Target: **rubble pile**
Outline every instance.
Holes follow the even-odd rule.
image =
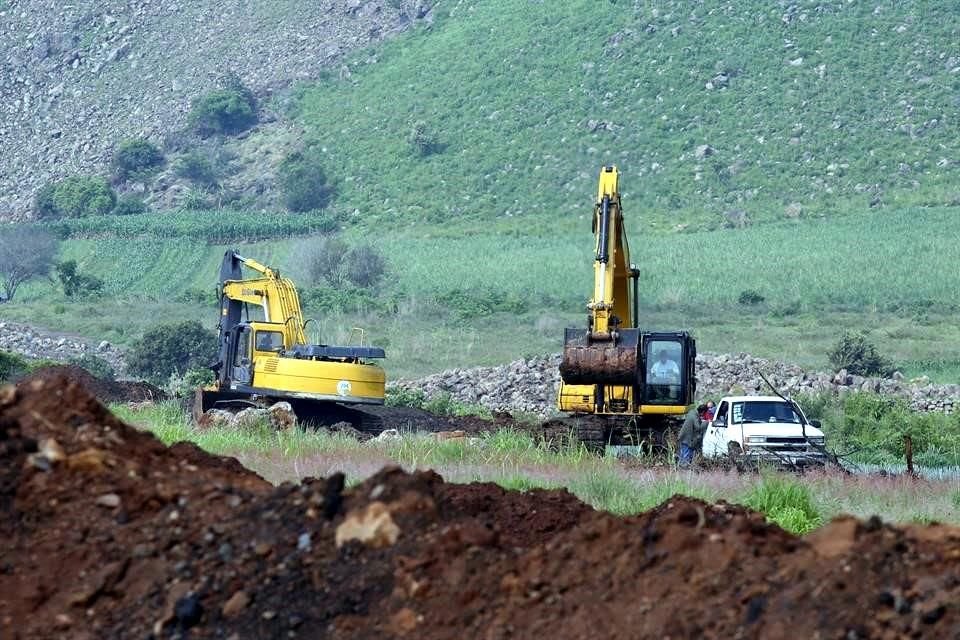
[[[866,377],[849,374],[845,369],[835,373],[809,372],[795,365],[741,354],[697,354],[697,395],[703,398],[716,398],[727,394],[765,395],[771,392],[758,373],[763,374],[782,393],[793,395],[805,393],[826,393],[842,395],[854,392],[868,392],[906,400],[912,408],[919,411],[952,413],[955,405],[960,405],[960,384],[933,384],[926,378],[907,380],[897,371],[890,378]],[[503,366],[448,370],[416,380],[403,380],[390,383],[388,388],[394,390],[422,391],[428,399],[446,393],[456,402],[481,405],[493,411],[535,414],[543,418],[554,413],[559,380],[560,354],[514,361]]]

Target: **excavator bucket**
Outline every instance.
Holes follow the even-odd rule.
[[[565,331],[565,341],[560,370],[561,377],[565,384],[622,385],[634,385],[639,383],[640,369],[640,329],[624,329],[617,332],[613,338],[605,341],[593,340],[587,330],[568,328]]]

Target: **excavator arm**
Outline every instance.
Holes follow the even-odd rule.
[[[610,384],[629,385],[638,383],[640,331],[636,328],[636,284],[638,272],[629,262],[629,249],[624,228],[619,189],[619,174],[616,166],[606,166],[601,169],[593,223],[595,242],[593,297],[588,304],[588,329],[566,329],[564,351],[560,371],[563,382],[571,384]]]

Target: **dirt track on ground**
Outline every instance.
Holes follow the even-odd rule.
[[[894,528],[876,521],[837,520],[808,538],[796,538],[743,508],[676,497],[650,512],[626,519],[596,512],[564,491],[507,492],[491,484],[452,485],[430,472],[410,474],[391,468],[344,492],[342,475],[273,487],[232,459],[211,456],[186,443],[167,448],[151,436],[118,422],[75,381],[51,375],[0,391],[0,612],[0,637],[7,638],[510,638],[953,638],[960,637],[960,529],[940,526]]]

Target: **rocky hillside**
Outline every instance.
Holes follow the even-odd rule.
[[[845,369],[835,373],[809,372],[790,364],[741,354],[697,354],[698,397],[715,399],[731,393],[753,395],[771,393],[759,374],[766,376],[781,392],[790,394],[828,392],[840,395],[860,391],[906,399],[915,410],[953,413],[955,405],[960,405],[960,385],[952,384],[943,385],[931,384],[926,377],[908,381],[896,371],[890,379],[860,377],[848,374]],[[498,367],[449,370],[417,380],[403,380],[388,385],[393,390],[421,391],[428,399],[447,393],[454,401],[469,404],[478,404],[493,411],[523,412],[544,416],[554,413],[559,379],[560,354],[517,361]]]
[[[5,150],[0,156],[0,220],[28,216],[35,190],[48,181],[74,173],[104,174],[116,144],[125,139],[141,136],[162,144],[166,136],[184,127],[192,101],[210,89],[218,77],[232,70],[269,106],[269,99],[299,80],[315,78],[325,70],[336,69],[339,61],[350,51],[404,30],[418,20],[430,20],[429,3],[410,0],[323,0],[307,3],[290,0],[161,1],[157,0],[79,0],[69,3],[52,0],[1,0],[0,5],[0,136]]]

